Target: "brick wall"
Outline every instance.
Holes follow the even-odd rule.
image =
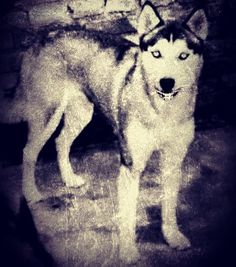
[[[47,29],[48,25],[56,24],[61,26],[76,23],[83,25],[88,29],[94,29],[118,34],[133,30],[131,26],[135,24],[135,20],[140,9],[139,3],[144,0],[47,0],[19,0],[13,5],[8,4],[7,12],[1,17],[0,32],[1,39],[0,46],[0,88],[5,94],[10,96],[14,94],[14,88],[17,83],[21,61],[21,52],[31,45],[40,28]],[[206,9],[210,26],[206,57],[206,62],[200,85],[200,94],[198,99],[197,114],[198,123],[202,125],[211,124],[231,123],[235,123],[235,117],[234,105],[236,77],[236,73],[233,64],[235,60],[236,48],[235,30],[233,29],[234,21],[235,1],[231,0],[209,0],[202,1]],[[201,1],[197,0],[152,0],[153,4],[158,8],[162,16],[184,16]],[[120,20],[124,23],[115,23]]]

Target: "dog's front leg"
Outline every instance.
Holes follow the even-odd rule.
[[[190,243],[188,239],[183,235],[179,229],[177,222],[176,211],[178,196],[182,178],[182,170],[181,172],[182,163],[184,159],[189,145],[192,139],[187,136],[186,138],[182,138],[165,146],[161,152],[160,165],[161,170],[162,196],[161,204],[162,216],[162,230],[165,238],[168,244],[173,248],[180,249],[184,249],[190,247]]]
[[[139,255],[136,243],[135,231],[136,227],[136,212],[138,199],[139,185],[139,179],[142,172],[146,165],[147,160],[149,159],[150,155],[153,150],[153,139],[149,137],[149,133],[147,129],[139,122],[134,120],[130,123],[128,127],[125,131],[124,135],[127,141],[128,150],[132,159],[133,165],[131,166],[127,166],[121,165],[120,172],[118,179],[118,216],[119,220],[118,224],[119,228],[119,249],[120,259],[124,262],[129,264],[134,263],[139,259]]]
[[[135,241],[136,240],[135,236],[136,220],[136,212],[138,196],[139,186],[139,174],[132,172],[129,168],[125,166],[121,166],[120,173],[118,180],[118,215],[119,237],[119,252],[121,260],[127,263],[132,263],[136,262],[139,256]]]

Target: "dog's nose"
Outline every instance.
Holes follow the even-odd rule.
[[[172,90],[175,84],[175,80],[172,78],[164,78],[160,79],[160,85],[164,93],[168,93],[172,92]]]

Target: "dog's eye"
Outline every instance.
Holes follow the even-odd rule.
[[[184,52],[180,54],[178,58],[181,60],[186,60],[189,56],[189,54],[188,53],[184,53]]]
[[[153,57],[157,58],[161,58],[162,56],[159,50],[155,51],[152,52]]]

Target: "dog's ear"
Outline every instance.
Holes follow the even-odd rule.
[[[158,24],[163,23],[163,22],[156,10],[154,8],[152,4],[148,1],[146,1],[143,7],[138,20],[137,31],[139,36],[141,36],[149,32],[155,28]]]
[[[203,9],[199,9],[193,13],[187,20],[185,23],[188,28],[189,28],[191,32],[195,33],[197,37],[199,37],[203,40],[205,40],[208,34],[208,24],[207,19],[205,13]]]
[[[122,38],[128,41],[134,45],[137,46],[139,46],[140,38],[139,40],[139,35],[137,33],[134,33],[130,34],[124,34],[123,33]]]

